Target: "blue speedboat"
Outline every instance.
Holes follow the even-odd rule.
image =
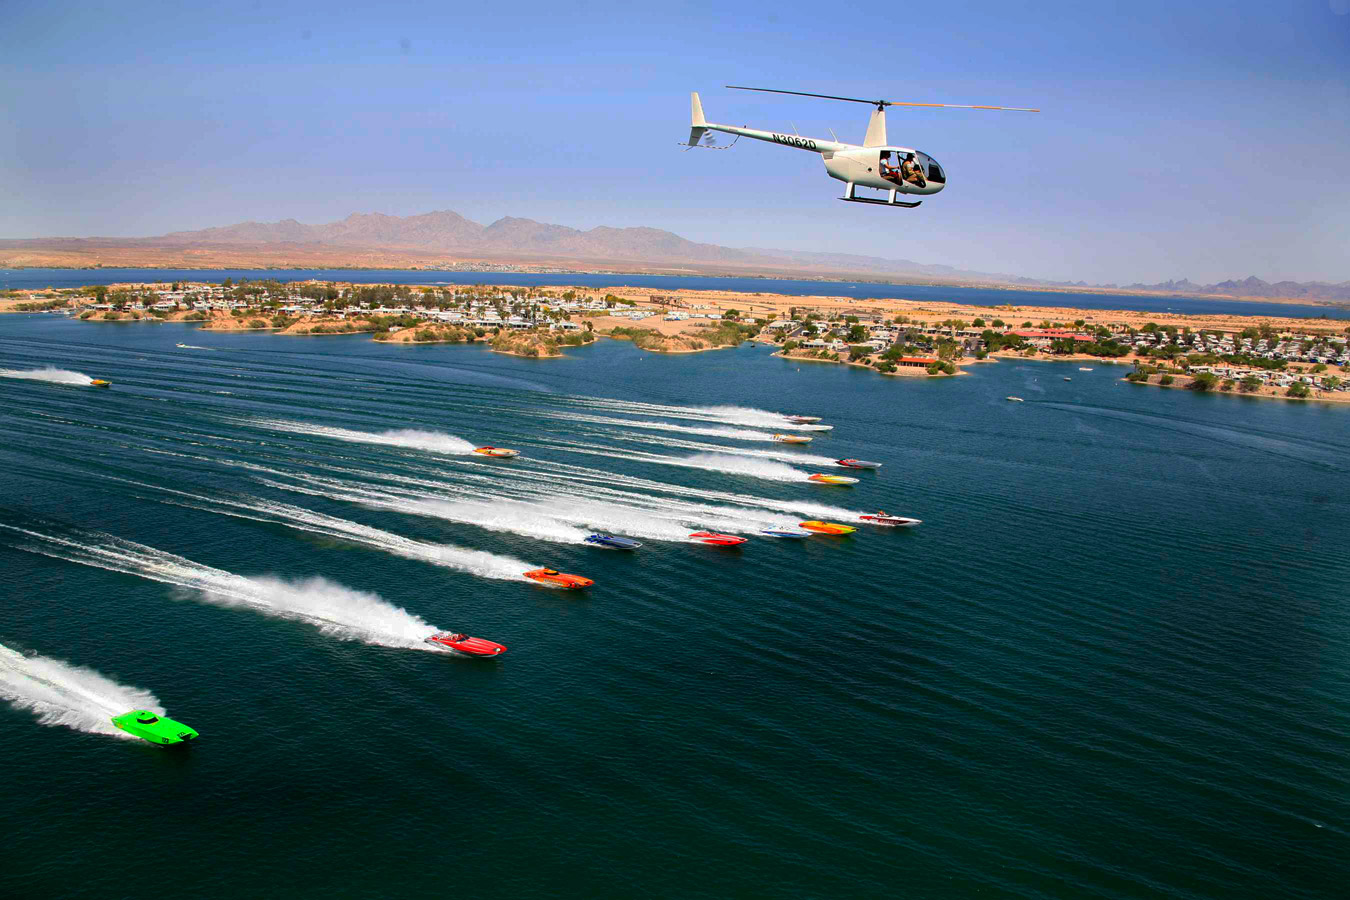
[[[626,538],[600,534],[592,534],[585,539],[586,543],[606,548],[626,550],[635,550],[642,546],[640,542]]]
[[[762,529],[761,534],[766,536],[778,538],[791,538],[798,539],[810,537],[812,533],[804,529],[788,526],[774,527]]]

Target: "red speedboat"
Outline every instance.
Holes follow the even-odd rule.
[[[582,576],[564,573],[548,568],[543,568],[524,572],[524,576],[539,583],[569,589],[579,589],[589,587],[594,584],[593,580]]]
[[[692,540],[709,545],[725,547],[737,546],[746,542],[747,538],[706,531],[701,531],[688,535]]]
[[[482,657],[489,657],[501,654],[508,648],[504,646],[484,639],[451,632],[439,632],[425,638],[426,642],[435,646],[447,648],[469,656]]]

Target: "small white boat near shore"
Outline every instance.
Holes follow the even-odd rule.
[[[1023,398],[1015,396],[1008,396],[1004,399],[1011,402],[1024,402]]]

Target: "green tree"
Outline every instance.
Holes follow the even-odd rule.
[[[993,328],[1004,328],[1005,324],[1003,320],[999,319],[994,319],[991,324]]]
[[[1262,380],[1257,376],[1253,374],[1249,374],[1241,379],[1240,384],[1240,388],[1241,392],[1251,393],[1257,391],[1263,384]]]
[[[1164,386],[1172,384],[1175,380],[1171,374],[1163,374],[1159,380],[1159,384]]]
[[[1322,383],[1325,388],[1331,390],[1335,390],[1341,385],[1342,381],[1340,377],[1333,375],[1324,378]]]
[[[977,317],[973,319],[971,325],[975,328],[984,328],[986,324],[984,318]]]
[[[1311,396],[1311,390],[1308,385],[1302,382],[1295,382],[1288,387],[1286,394],[1287,397],[1298,399],[1303,399]]]
[[[1215,374],[1206,372],[1200,372],[1192,376],[1192,380],[1189,385],[1191,389],[1202,392],[1209,391],[1219,382],[1219,378]]]

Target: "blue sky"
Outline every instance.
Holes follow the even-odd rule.
[[[1350,0],[1291,2],[980,3],[762,4],[550,2],[502,5],[442,3],[48,3],[2,0],[0,15],[0,236],[143,235],[251,220],[330,221],[356,211],[407,214],[450,208],[483,223],[508,214],[579,227],[648,225],[713,243],[862,253],[997,272],[1095,282],[1240,277],[1350,280]],[[925,150],[945,165],[950,186],[913,212],[844,204],[816,155],[744,140],[728,152],[686,151],[689,90],[700,90],[709,120],[862,141],[866,106],[724,90],[727,83],[893,99],[1042,107],[1041,115],[953,110],[891,111],[890,140]]]

